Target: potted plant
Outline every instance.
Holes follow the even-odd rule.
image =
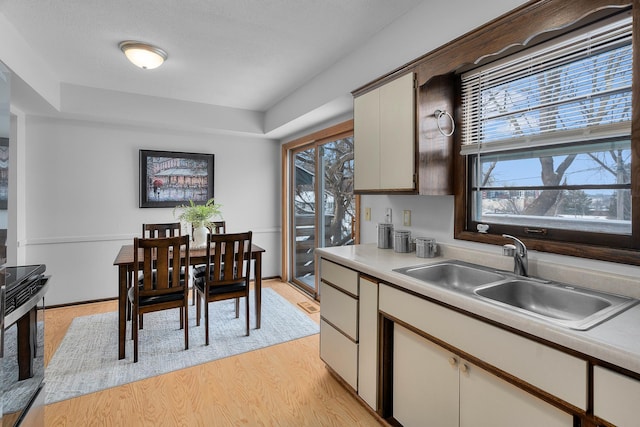
[[[215,203],[213,198],[207,201],[204,205],[197,205],[190,199],[188,205],[181,205],[174,208],[174,217],[183,222],[191,224],[193,228],[193,235],[194,247],[202,247],[206,245],[207,234],[208,232],[207,227],[211,224],[215,217],[220,217],[221,213],[220,209],[222,205]],[[176,210],[181,210],[180,214],[176,216]]]

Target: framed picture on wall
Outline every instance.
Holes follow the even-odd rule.
[[[0,210],[4,210],[8,209],[8,189],[9,177],[8,175],[9,171],[8,167],[9,163],[9,138],[0,138]]]
[[[173,208],[179,205],[188,204],[190,200],[203,203],[214,197],[214,154],[206,154],[162,151],[140,150],[139,155],[139,174],[140,196],[139,207],[143,208],[154,207],[169,207]]]

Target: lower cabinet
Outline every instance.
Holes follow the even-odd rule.
[[[450,363],[454,356],[440,347],[403,327],[396,324],[394,328],[393,361],[393,417],[404,426],[435,426],[446,427],[459,425],[459,376],[457,363]]]
[[[478,426],[507,427],[572,427],[582,419],[588,426],[597,425],[622,427],[639,426],[637,408],[640,397],[640,380],[600,366],[591,366],[584,359],[487,323],[377,280],[355,270],[325,259],[320,259],[320,292],[321,298],[320,355],[323,361],[352,388],[365,403],[384,418],[393,419],[394,425],[411,426],[465,427]],[[587,385],[588,373],[593,368],[593,387]],[[539,397],[551,398],[558,406],[551,405]],[[503,374],[515,381],[509,382],[497,376]],[[476,363],[463,359],[461,353]],[[589,402],[593,402],[591,414]]]
[[[602,367],[596,366],[594,369],[594,415],[600,419],[604,420],[619,427],[637,427],[640,423],[638,416],[638,405],[640,402],[640,381]]]
[[[394,326],[393,363],[393,418],[404,426],[463,426],[521,427],[536,426],[554,427],[559,426],[570,427],[574,425],[572,416],[556,408],[489,373],[417,334],[397,324]]]
[[[574,427],[574,417],[541,400],[510,384],[482,369],[461,359],[460,364],[460,427],[483,426],[508,427],[514,426],[523,427],[555,427]]]
[[[327,260],[320,259],[320,270],[321,319],[320,328],[320,357],[326,364],[357,392],[360,397],[373,409],[377,411],[378,387],[378,283],[358,274],[352,270]]]

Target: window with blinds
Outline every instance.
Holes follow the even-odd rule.
[[[489,223],[533,227],[536,233],[544,234],[547,229],[579,230],[618,234],[631,234],[630,162],[631,151],[632,21],[629,13],[571,33],[462,75],[462,155],[468,156],[470,166],[469,193],[469,218],[472,223]]]

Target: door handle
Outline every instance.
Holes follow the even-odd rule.
[[[353,216],[351,222],[351,238],[354,239],[355,239],[355,232],[356,220],[355,216]]]

